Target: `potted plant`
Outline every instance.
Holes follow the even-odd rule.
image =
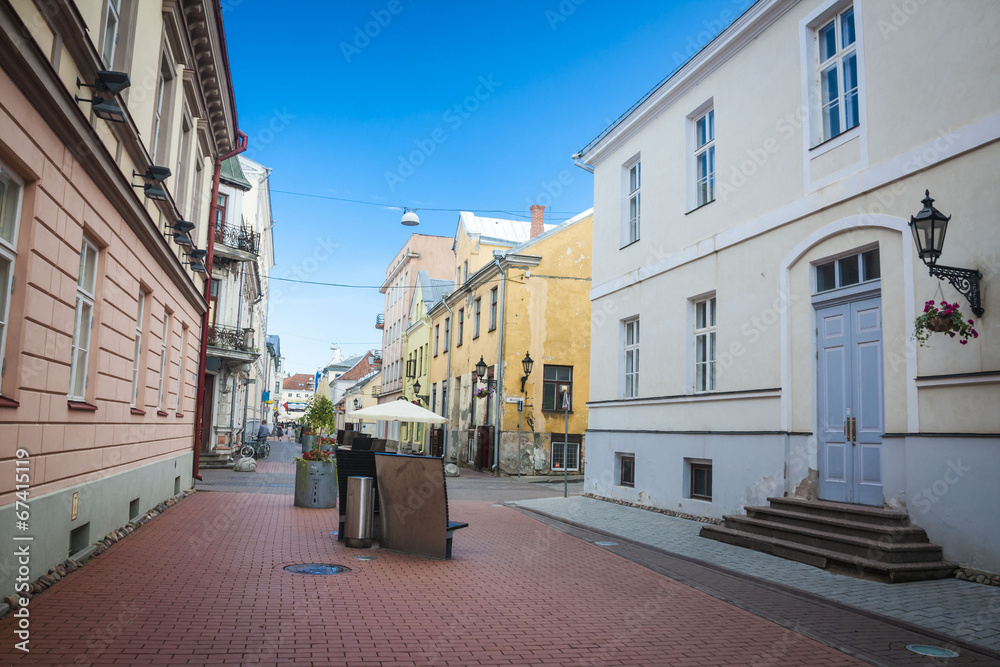
[[[959,303],[951,304],[943,300],[938,304],[933,300],[929,300],[925,304],[923,313],[915,319],[913,338],[922,346],[926,345],[931,333],[947,333],[950,338],[960,337],[959,343],[965,346],[970,338],[978,338],[978,332],[974,327],[974,321],[966,318],[961,312]]]
[[[318,446],[304,453],[301,457],[295,457],[296,467],[294,505],[298,507],[315,508],[331,508],[336,506],[338,495],[335,456],[334,451],[324,451]]]
[[[479,388],[474,391],[474,396],[477,398],[485,398],[494,392],[493,391],[492,387],[485,386]]]

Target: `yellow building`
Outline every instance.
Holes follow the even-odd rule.
[[[587,211],[559,225],[543,225],[544,206],[532,206],[532,222],[483,218],[462,212],[455,238],[457,288],[429,310],[430,409],[448,417],[445,455],[465,465],[512,474],[538,474],[562,473],[567,450],[569,472],[581,472],[589,384],[592,211]],[[567,439],[560,390],[565,387],[570,405]],[[531,373],[526,379],[522,361],[529,355],[535,361]],[[475,365],[482,360],[487,382],[479,381]],[[523,412],[518,412],[517,399],[523,398]],[[518,435],[519,416],[522,430],[519,448]]]
[[[346,424],[351,424],[352,429],[366,433],[373,434],[375,430],[375,422],[361,422],[350,417],[350,413],[377,405],[380,388],[381,371],[373,371],[346,390],[342,398],[335,406],[337,413],[337,427],[339,431],[346,428]]]

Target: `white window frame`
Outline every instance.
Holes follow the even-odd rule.
[[[558,458],[566,462],[566,447],[568,444],[571,448],[575,448],[575,466],[567,466],[565,472],[578,472],[580,468],[580,451],[581,447],[580,443],[572,442],[567,443],[563,440],[551,440],[550,469],[564,472],[564,467],[556,465]],[[556,457],[557,446],[561,446],[562,452],[562,456]]]
[[[640,339],[640,321],[639,316],[622,321],[622,347],[623,351],[622,364],[622,397],[627,398],[634,398],[638,396],[639,369],[640,359],[639,355]],[[629,370],[631,361],[631,371]]]
[[[694,120],[695,138],[694,160],[695,164],[695,185],[696,189],[695,202],[696,208],[715,201],[716,162],[715,153],[715,130],[714,107],[711,107]],[[704,163],[708,165],[707,169],[703,169]]]
[[[161,123],[163,119],[163,101],[166,84],[166,76],[161,65],[157,81],[157,89],[155,102],[150,151],[150,155],[155,164],[157,160],[157,153],[161,131]]]
[[[474,302],[474,310],[473,333],[473,339],[477,339],[480,335],[481,317],[481,297],[477,297]]]
[[[157,411],[162,411],[163,402],[166,384],[167,361],[168,357],[171,314],[168,310],[164,310],[163,331],[161,341],[160,367],[159,376],[157,406]]]
[[[183,393],[185,383],[184,380],[188,327],[182,324],[180,350],[178,364],[178,371],[177,394],[175,400],[175,406],[174,413],[181,414]]]
[[[99,259],[99,251],[96,245],[84,237],[82,241],[76,299],[73,340],[71,350],[71,370],[68,396],[70,400],[85,401],[88,384],[89,355],[92,339],[96,288]],[[88,275],[92,277],[92,284],[86,285]],[[88,266],[91,258],[93,259],[93,267]],[[90,315],[84,315],[88,310]],[[75,391],[80,384],[79,391]],[[92,268],[92,273],[87,272]]]
[[[498,300],[498,287],[493,287],[490,292],[489,330],[490,331],[494,331],[497,326]]]
[[[623,165],[622,198],[622,217],[621,246],[624,247],[638,241],[641,237],[641,158],[637,156]]]
[[[853,4],[836,11],[833,15],[816,27],[815,32],[816,59],[817,65],[815,76],[818,93],[820,142],[826,141],[846,132],[860,124],[860,113],[854,120],[854,125],[849,125],[848,103],[851,91],[846,90],[846,77],[845,63],[852,57],[855,65],[855,85],[852,89],[855,100],[859,96],[857,69],[858,65],[857,16]],[[827,58],[820,52],[823,30],[833,26],[835,47],[833,55]],[[824,103],[824,84],[827,74],[832,68],[836,74],[837,94],[835,99]],[[849,44],[844,45],[843,25],[844,19],[849,13],[852,17],[854,40]],[[836,104],[836,116],[838,132],[827,127],[828,109]],[[860,111],[860,100],[858,99],[858,111]],[[832,121],[828,124],[832,127]]]
[[[0,236],[0,261],[5,261],[8,265],[6,278],[0,285],[0,357],[0,380],[6,372],[6,342],[9,325],[10,307],[13,295],[14,277],[16,261],[19,226],[23,193],[23,181],[14,174],[4,163],[0,161],[0,181],[4,186],[4,196],[0,201],[0,229],[4,219],[9,216],[11,222],[10,238],[6,239]]]
[[[464,327],[465,311],[462,307],[458,312],[458,316],[456,322],[457,327],[456,330],[456,347],[462,347],[464,335]]]
[[[134,342],[134,354],[132,374],[132,389],[130,407],[137,408],[137,403],[139,391],[139,382],[141,363],[141,346],[144,320],[145,310],[146,292],[140,289],[138,298],[137,311],[137,317]]]
[[[121,6],[122,0],[108,0],[107,8],[105,18],[103,39],[101,49],[101,54],[103,62],[108,69],[114,69],[114,60],[119,34],[119,30],[121,23]],[[111,37],[110,42],[110,53],[109,50],[109,37]],[[112,19],[115,23],[112,25]]]
[[[693,388],[696,393],[703,393],[715,391],[716,387],[717,353],[717,303],[715,294],[693,301],[694,319],[692,334],[694,369],[694,384]]]

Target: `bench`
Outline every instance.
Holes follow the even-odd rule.
[[[339,518],[338,541],[343,541],[345,528],[347,497],[347,477],[354,476],[376,478],[375,453],[371,451],[350,449],[342,446],[335,450],[338,487],[338,508]],[[374,490],[374,510],[375,520],[373,524],[373,537],[378,538],[379,523],[377,519],[380,513],[380,501],[379,490],[376,483]]]
[[[383,510],[380,514],[380,548],[440,559],[451,559],[453,533],[469,524],[450,520],[448,512],[447,492],[443,458],[389,453],[374,453],[378,490]]]

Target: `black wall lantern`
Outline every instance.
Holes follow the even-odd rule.
[[[969,301],[972,311],[977,317],[981,317],[984,312],[981,301],[980,284],[983,275],[977,270],[938,265],[937,261],[941,254],[947,229],[951,216],[945,216],[933,206],[934,199],[929,197],[929,190],[925,190],[924,206],[916,216],[912,216],[909,223],[920,258],[928,268],[931,276],[948,280],[953,287]]]
[[[412,388],[414,393],[414,397],[419,399],[419,394],[421,387],[419,380],[415,380],[412,386]]]
[[[118,93],[131,85],[127,73],[111,71],[99,71],[96,79],[93,85],[83,83],[77,77],[77,87],[87,87],[93,89],[93,96],[91,100],[73,96],[77,102],[90,102],[96,116],[107,121],[120,122],[125,122],[125,116],[119,104],[114,98]]]
[[[524,392],[525,384],[532,370],[534,361],[530,358],[530,353],[526,352],[526,356],[522,361],[522,363],[524,374],[521,379],[521,387],[522,395]]]
[[[478,380],[489,386],[496,386],[496,379],[486,377],[487,369],[487,365],[486,365],[482,355],[481,358],[475,367]]]
[[[144,191],[144,195],[148,198],[160,201],[167,201],[168,197],[162,185],[163,181],[171,175],[170,169],[166,167],[152,165],[147,168],[146,173],[141,175],[143,180],[143,185],[133,185],[134,188],[142,187]],[[138,176],[137,172],[133,171],[133,177]]]

